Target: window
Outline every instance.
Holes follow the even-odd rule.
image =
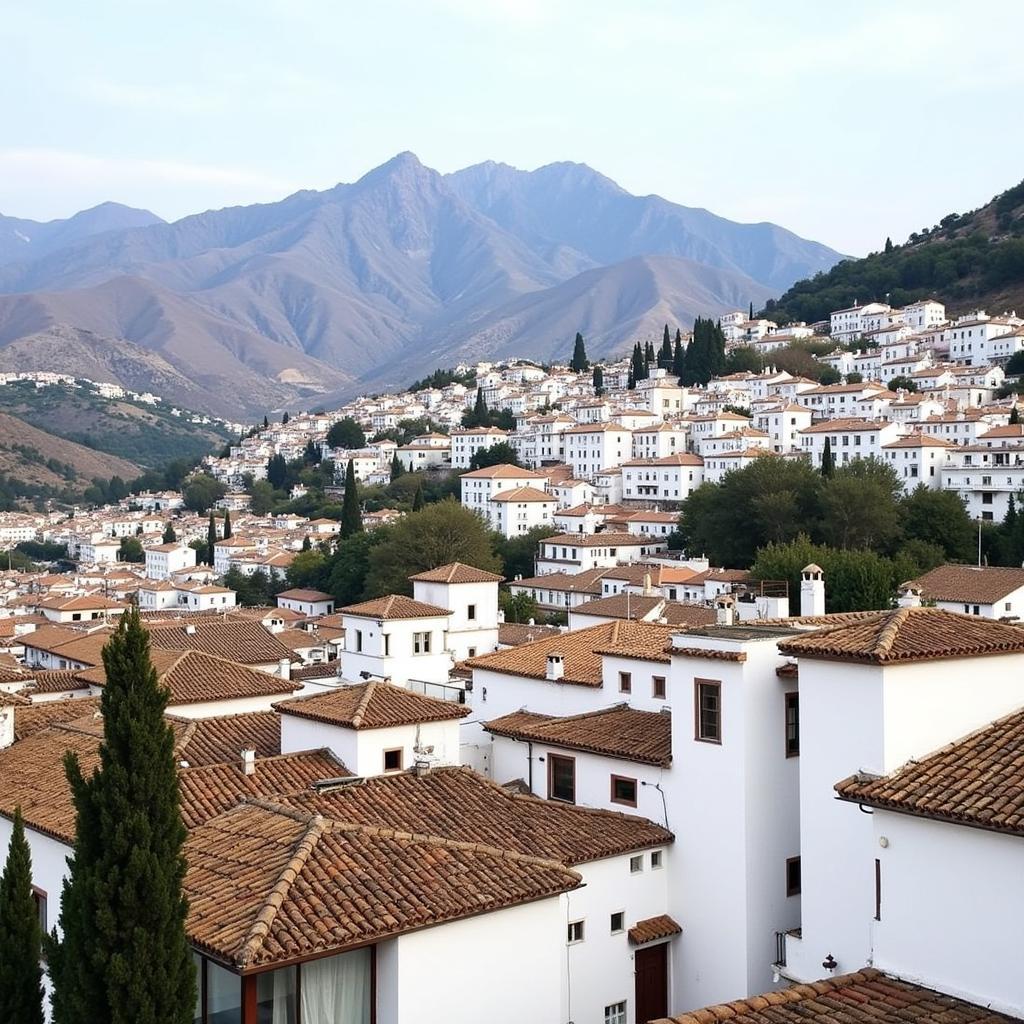
[[[610,915],[610,930],[611,934],[621,933],[624,929],[624,912],[621,911],[615,912]]]
[[[801,890],[801,860],[798,855],[797,857],[788,858],[785,863],[786,875],[786,895],[789,897],[800,894]]]
[[[390,634],[382,634],[383,646],[383,653],[385,657],[390,656]]]
[[[627,1019],[626,1012],[626,1001],[616,1003],[606,1006],[604,1010],[604,1024],[626,1024]]]
[[[44,935],[48,934],[47,909],[47,894],[44,890],[32,885],[32,896],[36,911],[41,931]]]
[[[363,648],[363,637],[362,630],[355,630],[355,649],[357,653],[362,652]]]
[[[579,920],[568,923],[567,932],[567,943],[572,944],[582,942],[584,938],[584,920]]]
[[[430,632],[413,633],[413,650],[414,654],[430,654],[431,636]]]
[[[623,693],[631,693],[631,673],[627,672],[619,672],[619,691]]]
[[[666,696],[666,678],[663,676],[652,676],[652,697],[658,699],[664,699]]]
[[[798,756],[800,751],[799,736],[799,696],[797,692],[784,694],[785,718],[785,744],[786,758]]]
[[[633,874],[643,872],[643,855],[636,855],[631,857],[630,858],[630,873]]]
[[[695,738],[701,741],[721,744],[721,683],[716,681],[699,680],[695,681]]]
[[[660,869],[662,867],[663,859],[662,851],[653,851],[650,856],[650,861],[652,870]]]
[[[403,764],[403,752],[402,748],[396,748],[383,751],[383,756],[384,772],[402,770]]]
[[[637,807],[637,780],[633,778],[611,775],[611,802],[632,807]]]
[[[475,657],[477,652],[477,647],[469,647],[467,650],[467,657]]]
[[[567,756],[548,754],[548,795],[550,799],[560,800],[571,803],[575,803],[575,759]]]
[[[476,620],[476,608],[475,604],[470,604],[467,608],[467,620]]]
[[[875,859],[875,912],[874,919],[880,921],[881,919],[881,863],[879,859]]]

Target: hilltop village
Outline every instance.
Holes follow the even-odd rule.
[[[6,849],[19,808],[32,852],[36,906],[44,931],[55,926],[76,814],[61,758],[70,749],[87,772],[99,763],[105,646],[122,614],[139,611],[173,731],[185,841],[188,938],[200,977],[196,1022],[537,1021],[615,1024],[893,1019],[962,1023],[1024,1016],[1024,976],[1015,966],[1024,915],[1024,625],[1024,583],[1017,512],[1024,485],[1024,438],[1014,385],[1024,370],[1024,318],[975,312],[953,318],[933,299],[899,309],[875,302],[835,311],[827,323],[782,327],[740,311],[636,346],[628,359],[590,364],[580,337],[570,366],[485,362],[438,373],[405,393],[360,397],[337,409],[270,416],[203,461],[175,488],[112,489],[106,504],[0,513],[0,849]],[[697,529],[705,496],[776,469],[793,481],[734,511],[730,521],[779,529],[741,565],[715,556],[715,522]],[[883,585],[852,598],[837,576],[870,572],[865,550],[882,543],[885,524],[849,519],[847,544],[834,528],[838,512],[877,485],[903,517]],[[910,512],[943,494],[967,536],[944,542],[933,515],[915,526]],[[834,487],[824,518],[808,514],[800,487]],[[975,556],[974,540],[1002,547],[1004,565]],[[821,538],[785,527],[804,514]]]

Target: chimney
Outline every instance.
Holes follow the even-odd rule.
[[[284,657],[279,660],[278,675],[283,679],[287,680],[291,678],[291,663],[289,658]]]
[[[551,680],[560,680],[564,675],[564,659],[561,653],[552,652],[547,655],[546,664],[546,679]]]
[[[0,706],[0,749],[4,749],[12,745],[15,737],[14,730],[14,719],[15,711],[13,706],[8,705]]]
[[[186,635],[194,635],[196,631],[196,628],[194,624],[187,624],[185,627],[185,631]]]
[[[652,581],[650,572],[648,571],[643,574],[643,596],[651,596],[652,592]]]
[[[247,776],[251,776],[255,774],[255,750],[251,748],[243,748],[241,752],[242,773]]]
[[[826,614],[825,601],[825,591],[823,575],[823,571],[820,566],[812,563],[804,567],[801,573],[800,602],[800,616],[819,616]]]
[[[735,621],[735,601],[730,595],[724,594],[715,599],[716,621],[718,625],[727,626],[733,625]]]
[[[920,588],[910,586],[906,586],[900,593],[897,603],[898,607],[905,608],[912,608],[921,607],[921,593]]]

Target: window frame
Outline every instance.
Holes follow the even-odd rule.
[[[604,1007],[604,1024],[624,1024],[628,1020],[627,1011],[627,1000],[622,1000],[616,1003],[609,1004]]]
[[[585,918],[567,922],[567,936],[566,945],[572,945],[579,944],[585,941]],[[578,932],[578,937],[573,938],[574,932]]]
[[[413,642],[413,656],[419,656],[431,654],[431,639],[432,631],[428,631],[414,632],[412,636]]]
[[[404,747],[388,748],[382,751],[383,761],[383,770],[385,773],[402,771],[404,767]],[[388,755],[398,755],[398,763],[397,767],[388,767]]]
[[[785,754],[786,758],[799,757],[800,751],[799,706],[799,691],[795,690],[784,693],[784,732]],[[795,707],[795,718],[793,724],[794,737],[790,736],[790,709]]]
[[[786,898],[802,894],[802,880],[801,859],[800,855],[786,858],[785,864]],[[795,864],[797,877],[795,887],[793,884],[791,873]]]
[[[632,694],[632,673],[628,671],[619,671],[618,675],[619,679],[619,693]]]
[[[609,926],[611,935],[621,934],[626,931],[625,926],[625,910],[612,911],[609,916]],[[615,919],[619,918],[619,925],[616,927]]]
[[[472,603],[467,605],[467,621],[476,621],[476,604]]]
[[[548,799],[575,805],[576,789],[576,757],[569,755],[548,753],[547,757],[548,779]],[[555,764],[559,761],[571,766],[572,780],[572,798],[568,799],[554,794],[554,782]]]
[[[643,873],[644,868],[643,863],[644,858],[642,854],[630,856],[629,863],[630,873],[631,875]]]
[[[720,680],[694,677],[694,737],[695,741],[722,746],[722,736],[723,732],[722,723],[722,684]],[[702,710],[701,703],[702,687],[713,688],[717,694],[717,737],[703,735],[702,730],[701,716]]]
[[[659,675],[652,675],[652,699],[662,700],[667,699],[667,677]]]
[[[31,893],[42,935],[49,935],[48,920],[48,895],[45,890],[33,884],[31,887]]]
[[[636,808],[638,795],[639,785],[638,780],[634,777],[623,776],[614,773],[610,775],[610,802],[622,806]],[[616,796],[616,783],[632,783],[633,791],[633,799],[631,800]]]
[[[651,870],[660,870],[664,864],[664,855],[662,850],[651,851],[650,858],[650,864]]]

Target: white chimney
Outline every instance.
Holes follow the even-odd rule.
[[[288,680],[291,676],[291,663],[289,658],[281,658],[279,662],[279,668],[278,675],[283,679]]]
[[[251,776],[255,774],[255,750],[251,748],[244,748],[241,752],[242,773],[247,776]]]
[[[194,624],[187,624],[185,627],[185,631],[186,635],[194,635],[196,631],[196,628]]]
[[[919,587],[907,586],[900,593],[897,603],[898,607],[905,608],[912,608],[921,607],[921,592]]]
[[[823,569],[812,562],[801,571],[800,607],[800,616],[820,616],[826,614]]]
[[[4,749],[10,746],[14,743],[15,735],[14,717],[15,713],[14,707],[9,705],[0,706],[0,749]]]
[[[549,680],[558,680],[564,677],[564,659],[562,654],[554,652],[547,654],[546,665],[546,678]]]
[[[643,576],[643,591],[642,589],[643,596],[651,596],[652,592],[652,581],[650,572],[645,572]]]
[[[724,594],[715,599],[716,621],[718,625],[729,626],[735,624],[735,601],[730,595]]]

